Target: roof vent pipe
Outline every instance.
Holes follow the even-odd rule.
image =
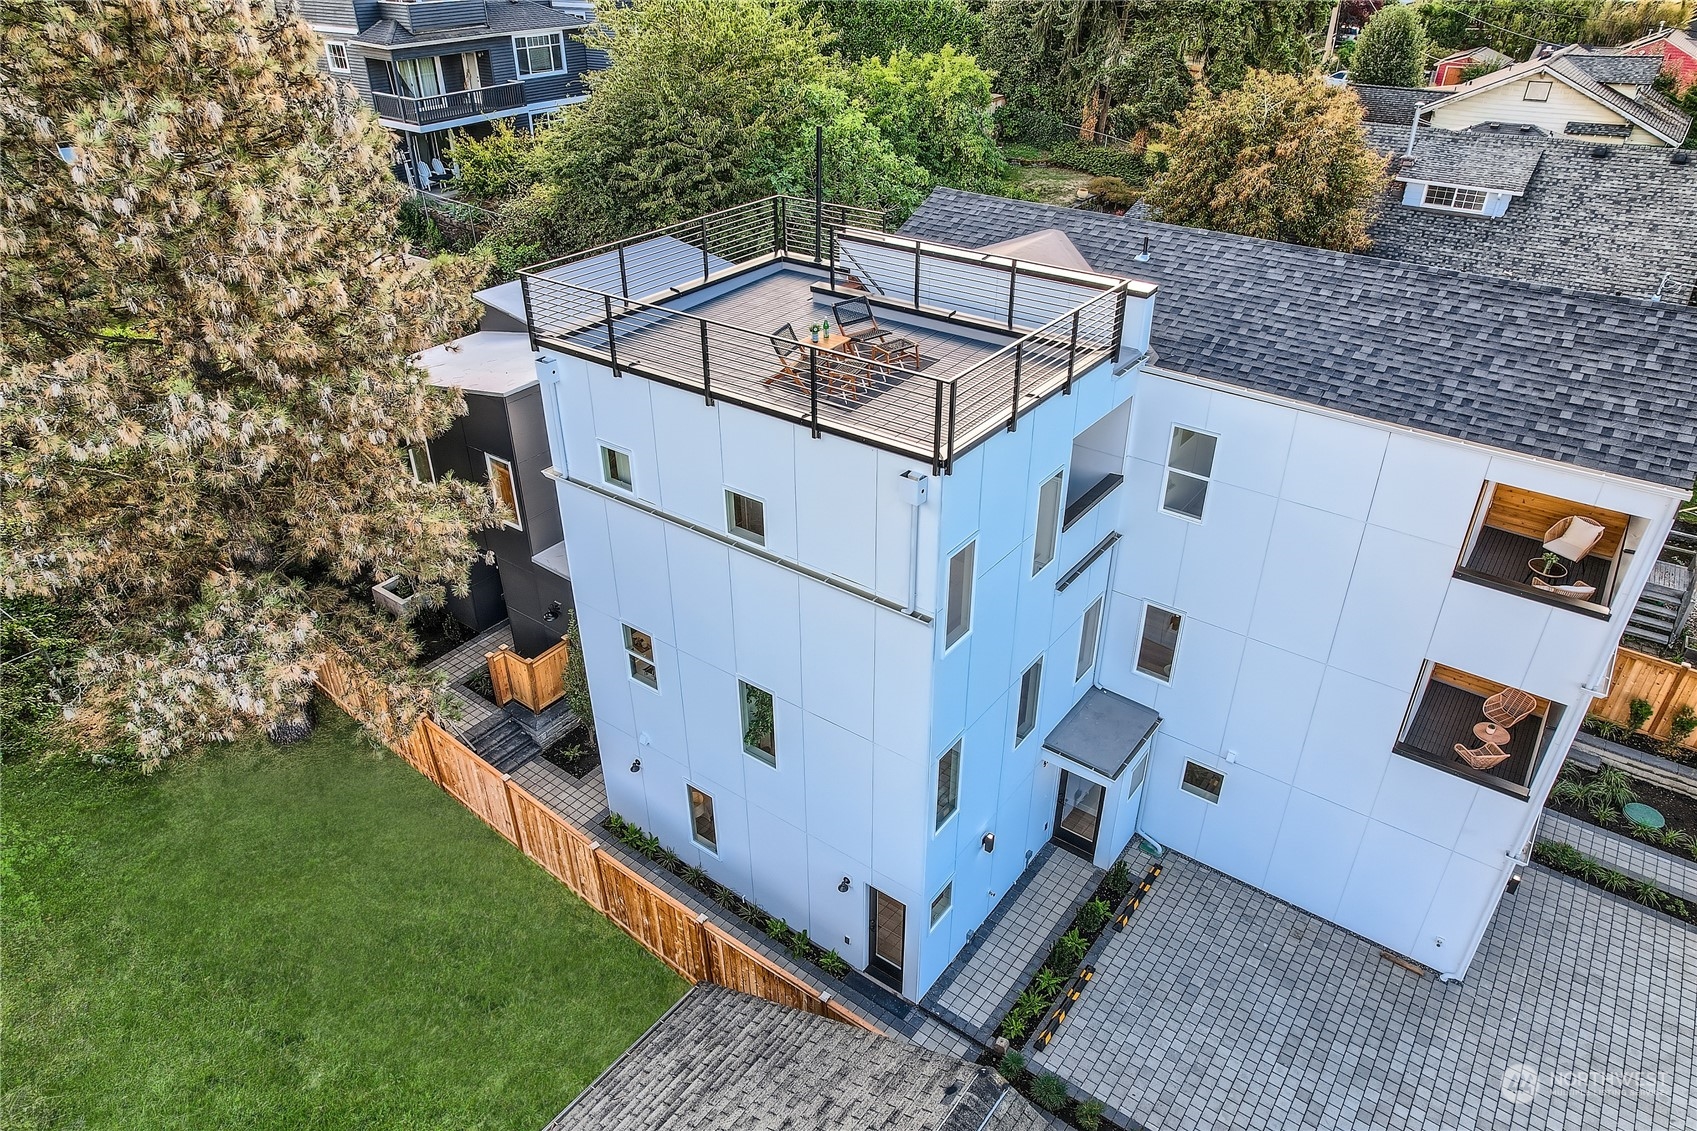
[[[1137,262],[1147,262],[1151,259],[1149,238],[1146,233],[1143,237],[1142,251],[1134,257]]]
[[[1417,130],[1421,113],[1424,107],[1424,103],[1416,102],[1414,106],[1414,111],[1412,117],[1406,154],[1413,157]]]

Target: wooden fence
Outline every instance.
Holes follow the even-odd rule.
[[[1630,703],[1637,698],[1649,702],[1653,712],[1643,730],[1656,738],[1671,737],[1671,721],[1683,706],[1697,712],[1697,670],[1688,664],[1679,664],[1621,647],[1617,653],[1615,668],[1608,697],[1592,700],[1591,713],[1623,725],[1630,725]],[[1685,744],[1697,746],[1697,733],[1685,739]]]
[[[514,699],[534,712],[539,712],[564,696],[564,675],[569,657],[568,640],[562,639],[556,645],[532,659],[522,657],[507,645],[502,645],[499,651],[485,654],[497,703],[503,705]]]
[[[379,730],[386,743],[414,768],[439,786],[689,982],[711,982],[882,1034],[882,1029],[774,963],[762,953],[654,885],[647,878],[601,848],[594,839],[498,771],[432,719],[422,717],[410,733],[395,741]],[[387,700],[376,682],[356,671],[344,658],[331,655],[317,674],[319,688],[354,718],[366,724],[366,711],[376,708],[387,719]]]

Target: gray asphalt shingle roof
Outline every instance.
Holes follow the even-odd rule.
[[[1396,179],[1524,193],[1542,156],[1542,147],[1515,142],[1513,135],[1501,137],[1488,133],[1463,133],[1422,128],[1418,133],[1412,157],[1407,156],[1408,128],[1388,125],[1368,125],[1369,136],[1376,149],[1398,155],[1399,162],[1394,173]]]
[[[1617,145],[1598,150],[1594,144],[1504,126],[1500,132],[1472,130],[1462,133],[1422,127],[1416,153],[1422,160],[1400,176],[1417,180],[1451,148],[1467,155],[1454,160],[1483,168],[1529,165],[1533,168],[1521,194],[1499,218],[1402,206],[1400,185],[1393,186],[1371,230],[1374,256],[1490,275],[1638,297],[1660,293],[1669,304],[1689,303],[1697,291],[1697,161],[1676,165],[1678,152],[1659,146]],[[1406,131],[1387,126],[1368,126],[1369,140],[1383,152],[1400,153],[1406,145]]]
[[[1061,1131],[1057,1125],[1005,1085],[991,1069],[703,982],[695,987],[549,1124],[547,1131],[791,1131],[857,1129],[872,1131]]]
[[[1607,84],[1650,85],[1659,74],[1662,62],[1659,56],[1624,55],[1611,53],[1577,52],[1567,58],[1568,62],[1596,81]]]
[[[1670,486],[1689,487],[1697,467],[1697,310],[1323,250],[938,188],[902,228],[909,235],[973,247],[1044,228],[1061,228],[1097,269],[1156,282],[1152,342],[1161,367],[1380,421]],[[1147,235],[1152,259],[1135,261]]]
[[[1445,96],[1446,92],[1427,88],[1410,88],[1357,84],[1351,83],[1348,89],[1353,91],[1362,104],[1367,122],[1402,126],[1406,129],[1412,121],[1416,104],[1430,105]]]
[[[389,49],[486,36],[586,26],[591,21],[582,16],[528,0],[487,0],[484,6],[485,21],[471,24],[410,31],[392,19],[381,19],[353,38],[352,42],[365,46]]]

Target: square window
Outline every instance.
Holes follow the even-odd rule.
[[[688,793],[693,839],[701,846],[711,852],[717,852],[716,831],[713,797],[693,786],[688,786]]]
[[[350,67],[346,44],[342,42],[326,42],[327,61],[330,70],[337,73],[349,73]]]
[[[404,462],[415,482],[423,483],[434,481],[433,466],[427,444],[420,443],[406,446],[403,450]]]
[[[769,765],[775,766],[775,717],[772,693],[739,680],[739,693],[743,744],[744,752]]]
[[[1149,604],[1146,608],[1136,667],[1139,672],[1166,682],[1171,680],[1182,621],[1180,614]]]
[[[1553,83],[1547,81],[1528,81],[1523,94],[1523,101],[1544,102],[1549,100]]]
[[[930,921],[933,928],[937,925],[952,907],[952,879],[942,889],[931,903],[930,912],[931,917]]]
[[[947,599],[945,623],[945,646],[952,646],[970,630],[971,623],[974,579],[975,542],[970,542],[951,557],[948,566]]]
[[[606,483],[628,491],[633,489],[633,478],[630,454],[604,445],[601,446],[603,478]]]
[[[960,781],[961,745],[958,741],[938,760],[936,775],[936,798],[934,830],[939,830],[958,809]]]
[[[513,467],[510,461],[486,454],[486,469],[491,492],[498,507],[509,513],[502,517],[503,524],[516,529],[523,529],[518,507]]]
[[[528,36],[514,36],[514,42],[518,71],[521,76],[531,76],[555,73],[565,70],[560,33],[555,32]]]
[[[1223,783],[1223,775],[1196,763],[1187,761],[1183,775],[1182,784],[1183,789],[1212,803],[1218,803]]]
[[[1167,475],[1162,507],[1165,511],[1200,521],[1203,516],[1207,491],[1216,449],[1216,437],[1189,429],[1174,426],[1170,443]]]
[[[622,625],[624,643],[628,655],[631,678],[658,690],[657,672],[652,638],[646,633],[627,625]]]
[[[1055,558],[1061,509],[1063,477],[1064,473],[1057,473],[1042,484],[1039,491],[1035,540],[1032,569],[1033,577]]]
[[[1015,741],[1016,745],[1031,733],[1037,722],[1041,676],[1043,661],[1040,656],[1022,675],[1019,694]]]
[[[1079,648],[1075,673],[1075,682],[1081,679],[1090,671],[1094,664],[1097,648],[1100,624],[1104,598],[1098,598],[1086,611],[1082,620]]]
[[[727,524],[729,532],[759,545],[764,545],[765,539],[764,505],[762,501],[726,489],[726,500]]]

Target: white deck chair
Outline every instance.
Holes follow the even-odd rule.
[[[427,191],[432,187],[432,180],[429,168],[423,161],[417,161],[415,165],[418,187]]]
[[[1605,532],[1605,527],[1590,519],[1579,516],[1570,516],[1560,520],[1547,530],[1543,544],[1544,549],[1570,561],[1577,562],[1585,558],[1600,540]]]
[[[444,180],[448,178],[448,171],[444,164],[440,158],[435,158],[430,162],[430,166],[435,178],[439,180]]]

